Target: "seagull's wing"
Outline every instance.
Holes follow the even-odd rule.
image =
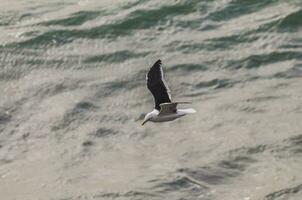
[[[177,109],[177,104],[179,103],[164,103],[160,104],[160,109],[161,107],[159,114],[160,115],[167,115],[171,114],[176,113]]]
[[[161,65],[161,60],[159,60],[155,62],[155,63],[150,69],[147,75],[147,86],[150,91],[154,97],[155,103],[155,109],[160,110],[160,104],[164,103],[168,103],[171,102],[171,98],[169,89],[166,83],[165,82],[163,72]]]
[[[165,115],[172,114],[177,112],[177,105],[180,104],[192,104],[189,102],[174,102],[170,103],[164,103],[160,104],[160,110],[159,115]],[[195,110],[194,112],[196,112]]]

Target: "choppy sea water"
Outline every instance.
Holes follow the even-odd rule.
[[[8,200],[82,200],[91,199],[138,200],[142,199],[159,200],[165,199],[176,200],[300,200],[302,196],[302,87],[302,2],[298,0],[196,0],[186,1],[130,0],[104,1],[90,0],[42,1],[32,0],[2,0],[0,6],[0,198]],[[153,99],[145,85],[145,73],[157,59],[162,59],[166,78],[175,101],[190,101],[198,113],[168,123],[140,125],[143,115],[153,109]]]

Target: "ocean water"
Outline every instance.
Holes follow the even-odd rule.
[[[67,0],[63,1],[31,0],[0,0],[0,199],[11,200],[219,200],[302,200],[302,4],[301,0],[130,0]],[[144,115],[153,109],[153,99],[145,84],[145,75],[149,68],[157,59],[162,59],[166,78],[174,100],[194,102],[190,106],[196,109],[197,113],[168,123],[140,125]]]

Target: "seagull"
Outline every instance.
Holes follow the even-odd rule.
[[[157,60],[154,64],[150,69],[146,76],[147,83],[147,87],[153,95],[155,103],[154,110],[146,114],[142,123],[142,127],[147,121],[156,122],[162,122],[171,121],[191,113],[197,112],[192,108],[184,109],[177,109],[177,104],[187,104],[190,102],[172,102],[171,99],[170,91],[164,79],[161,60]]]

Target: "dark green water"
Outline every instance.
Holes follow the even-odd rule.
[[[302,196],[302,134],[302,88],[302,0],[219,0],[163,1],[135,0],[101,1],[93,0],[41,1],[31,0],[19,1],[0,2],[0,197],[7,200],[23,199],[61,200],[69,199],[122,199],[237,200],[279,200],[283,199],[300,200]],[[196,114],[169,123],[140,125],[143,115],[152,110],[153,100],[145,85],[145,75],[149,68],[157,59],[162,59],[166,78],[174,100],[193,102],[192,106],[197,110]]]

